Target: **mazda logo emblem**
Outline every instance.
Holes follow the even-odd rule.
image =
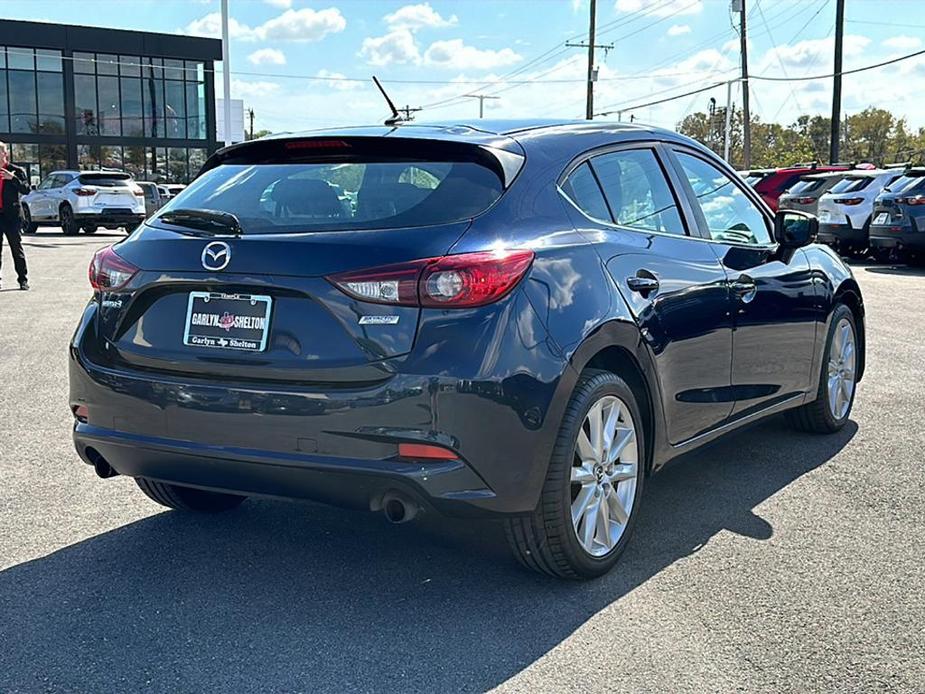
[[[214,271],[219,271],[224,269],[229,264],[231,257],[231,251],[230,247],[227,243],[220,241],[213,241],[206,245],[202,252],[201,259],[202,266],[207,270]]]

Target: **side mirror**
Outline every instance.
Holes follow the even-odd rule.
[[[783,248],[798,248],[806,246],[814,242],[818,233],[818,219],[810,214],[792,210],[782,210],[777,212],[774,222],[774,239]]]

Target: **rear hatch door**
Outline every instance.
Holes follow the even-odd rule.
[[[370,382],[389,377],[384,360],[409,352],[413,346],[420,310],[414,302],[362,301],[343,293],[327,279],[330,275],[443,256],[468,228],[472,218],[495,204],[510,182],[500,156],[479,144],[395,140],[347,138],[330,145],[311,139],[248,148],[208,164],[204,173],[146,224],[114,248],[119,256],[141,270],[122,291],[100,295],[100,333],[115,361],[142,369],[210,377],[220,376],[243,380],[340,383]],[[196,221],[191,215],[197,212],[224,221],[230,213],[238,226]]]

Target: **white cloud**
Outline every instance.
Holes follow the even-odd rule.
[[[346,79],[344,74],[330,71],[325,69],[321,69],[315,75],[324,80],[323,84],[331,88],[341,91],[356,89],[364,85],[363,83]]]
[[[282,9],[286,9],[290,8],[292,4],[292,0],[263,0],[266,4]]]
[[[268,97],[279,93],[280,85],[274,82],[266,81],[249,81],[232,78],[231,83],[231,92],[232,98],[239,98],[248,99]]]
[[[787,69],[819,69],[830,67],[831,58],[834,48],[834,38],[826,38],[800,41],[793,45],[785,44],[779,45],[767,51],[759,63],[759,72],[767,72],[779,69],[781,62]],[[843,49],[846,56],[858,55],[864,53],[866,48],[871,41],[868,37],[857,35],[845,35]]]
[[[238,39],[247,41],[266,40],[318,41],[330,34],[344,31],[347,21],[336,7],[317,11],[306,8],[299,10],[290,9],[254,28],[248,26],[231,17],[229,19],[229,33],[232,39]],[[179,32],[190,35],[218,38],[221,36],[221,15],[216,11],[191,22]]]
[[[583,0],[571,0],[571,4],[573,13],[577,13],[578,11],[581,7],[583,3]]]
[[[451,40],[433,42],[423,55],[425,64],[438,67],[461,70],[486,70],[513,64],[523,60],[521,56],[510,48],[504,48],[500,50],[480,49],[465,44],[462,39],[451,39]]]
[[[922,44],[921,38],[905,35],[900,35],[888,38],[882,42],[885,47],[904,50],[913,50],[919,48]]]
[[[252,64],[257,65],[269,64],[274,65],[286,65],[286,58],[282,51],[270,48],[264,48],[255,51],[248,55],[248,59]]]
[[[392,13],[385,15],[383,19],[388,26],[390,30],[401,29],[407,29],[414,31],[425,28],[442,28],[458,24],[458,18],[455,14],[445,19],[431,7],[429,3],[425,2],[421,4],[403,6]]]
[[[346,21],[339,9],[331,7],[326,9],[316,11],[309,8],[297,10],[289,9],[277,17],[269,20],[255,30],[260,39],[266,39],[303,41],[319,41],[329,34],[341,32],[346,28]]]
[[[391,64],[417,63],[421,60],[418,48],[410,29],[398,29],[380,37],[367,37],[363,41],[359,55],[366,59],[367,63],[376,66],[385,66]]]
[[[673,25],[668,29],[667,34],[668,36],[673,37],[691,33],[691,27],[688,25]]]
[[[221,13],[213,12],[190,22],[185,28],[177,31],[188,35],[215,38],[221,38]],[[234,17],[229,17],[229,36],[234,39],[251,40],[255,39],[254,30],[248,26],[239,22]]]
[[[699,13],[704,9],[703,0],[656,0],[616,0],[615,9],[619,12],[629,13],[644,12],[647,16],[662,17],[695,14]]]

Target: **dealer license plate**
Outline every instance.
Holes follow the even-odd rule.
[[[832,213],[829,211],[821,211],[819,215],[819,221],[822,223],[830,223],[832,219]]]
[[[188,346],[259,352],[266,348],[272,301],[271,296],[261,295],[229,294],[210,292],[190,292],[183,343]]]
[[[879,225],[887,224],[889,221],[889,214],[885,212],[878,214],[875,218],[873,222],[874,224]]]

